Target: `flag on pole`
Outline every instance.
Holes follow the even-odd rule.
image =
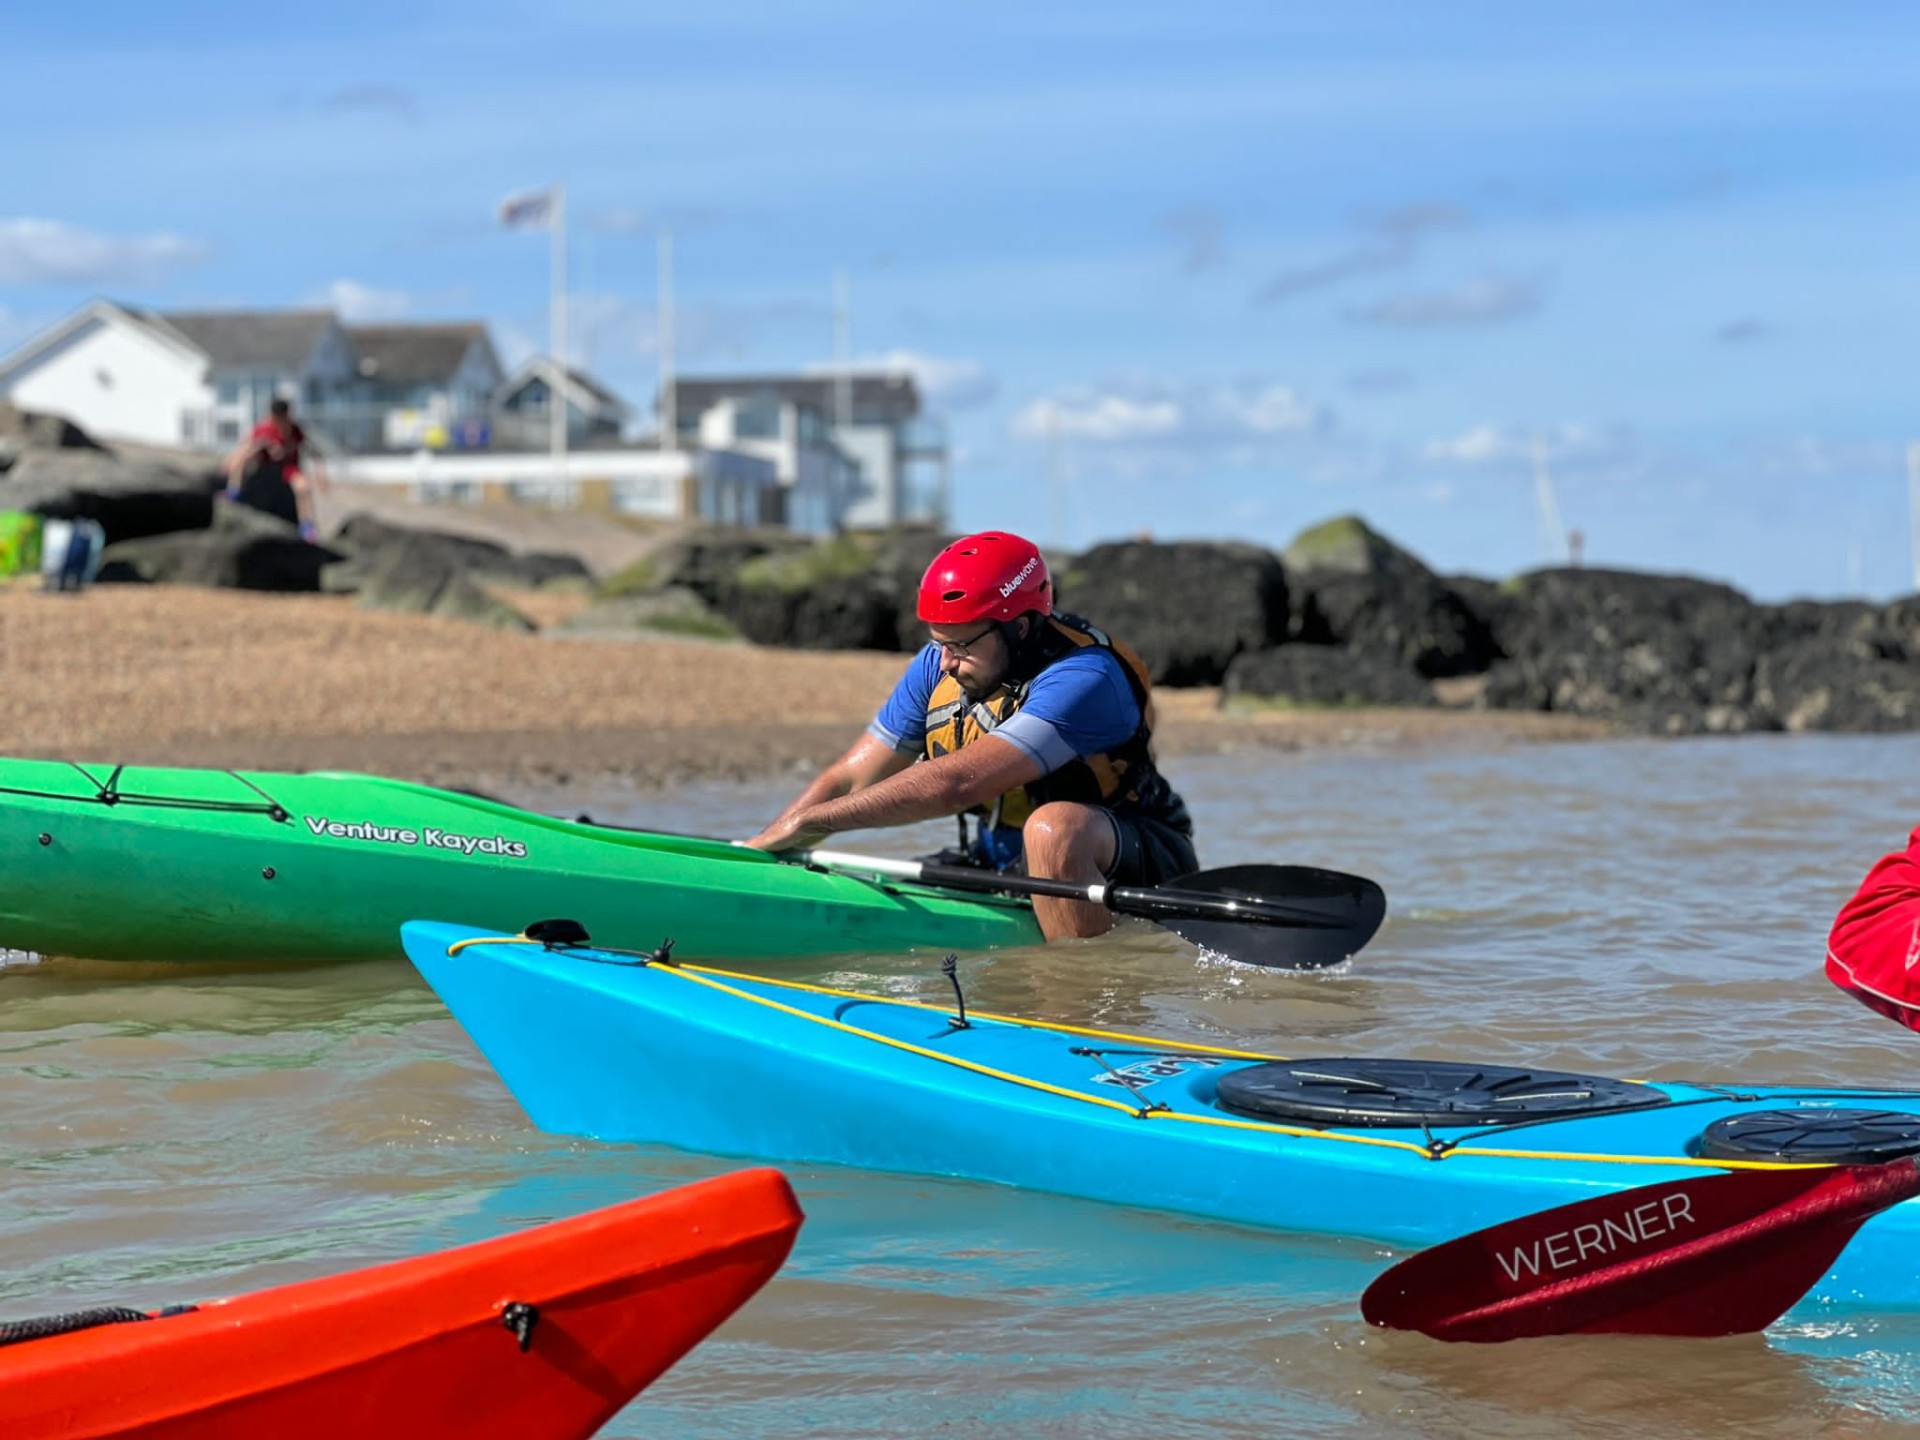
[[[498,213],[499,223],[508,228],[548,227],[552,222],[554,193],[552,186],[541,189],[516,193],[501,202]]]

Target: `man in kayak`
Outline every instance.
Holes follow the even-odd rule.
[[[1826,973],[1833,982],[1872,1009],[1912,1029],[1920,1030],[1920,831],[1914,831],[1905,850],[1886,855],[1873,866],[1858,891],[1837,916],[1829,938]]]
[[[1157,770],[1151,750],[1152,705],[1146,672],[1138,657],[1080,618],[1055,612],[1048,568],[1034,543],[1004,532],[984,532],[958,540],[934,559],[921,583],[917,612],[932,634],[865,733],[801,792],[771,825],[746,843],[774,853],[809,848],[838,831],[908,824],[965,812],[980,816],[971,857],[994,868],[1083,883],[1156,884],[1198,868],[1186,805]],[[1035,898],[1034,913],[1048,939],[1093,936],[1110,928],[1110,912],[1087,902]]]
[[[307,442],[304,430],[292,418],[290,401],[278,397],[271,402],[269,414],[222,463],[227,476],[227,497],[297,525],[302,538],[311,542],[318,538],[309,485],[323,478],[316,467],[311,478],[302,466],[302,452]]]

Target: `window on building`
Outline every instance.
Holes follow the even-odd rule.
[[[237,421],[230,419],[224,419],[219,422],[216,428],[216,436],[218,443],[227,444],[238,442],[240,431],[240,427]]]
[[[235,377],[219,380],[216,390],[217,402],[223,405],[233,405],[239,403],[241,395],[241,384]]]
[[[757,403],[737,406],[734,413],[734,434],[736,438],[773,440],[780,438],[781,428],[779,406],[772,404]]]

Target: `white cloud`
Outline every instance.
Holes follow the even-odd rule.
[[[1619,426],[1602,428],[1574,423],[1538,430],[1482,423],[1454,436],[1433,440],[1423,447],[1421,455],[1424,460],[1477,467],[1532,464],[1537,446],[1550,463],[1575,465],[1609,463],[1625,459],[1633,449],[1632,433]]]
[[[1012,422],[1015,436],[1031,439],[1058,438],[1113,442],[1168,437],[1181,429],[1184,418],[1180,405],[1171,399],[1135,399],[1116,393],[1034,401],[1017,414]]]
[[[350,279],[342,278],[334,281],[314,297],[315,302],[333,309],[348,323],[364,323],[399,320],[414,310],[414,298],[405,291],[376,288]]]
[[[175,269],[202,261],[208,252],[197,242],[169,233],[123,236],[103,235],[53,220],[26,217],[0,220],[0,283],[16,285],[87,285],[151,283]]]
[[[1215,407],[1223,418],[1242,429],[1257,435],[1270,435],[1291,432],[1309,431],[1320,427],[1324,421],[1324,411],[1284,385],[1271,385],[1253,392],[1227,391],[1219,392],[1213,397]]]
[[[1403,326],[1428,326],[1489,323],[1518,318],[1536,310],[1541,302],[1540,286],[1532,280],[1508,277],[1486,277],[1445,292],[1396,296],[1349,312],[1349,318],[1366,323]]]
[[[1480,424],[1458,435],[1429,442],[1423,449],[1423,458],[1466,464],[1481,464],[1510,461],[1529,453],[1530,438],[1515,435],[1491,424]]]
[[[1035,400],[1018,412],[1012,423],[1013,434],[1023,439],[1074,439],[1106,445],[1171,442],[1218,451],[1225,448],[1246,462],[1276,441],[1324,430],[1332,424],[1329,412],[1284,383],[1249,383],[1178,386],[1138,380],[1096,389],[1082,388]]]
[[[1804,436],[1764,452],[1759,463],[1769,473],[1805,477],[1824,477],[1843,474],[1896,475],[1903,471],[1906,460],[1902,447],[1890,443],[1866,441],[1834,441],[1812,436]]]
[[[924,398],[932,405],[947,410],[960,410],[982,406],[996,397],[999,388],[997,378],[980,363],[969,359],[939,356],[903,349],[896,349],[879,355],[856,358],[849,367],[852,371],[866,373],[877,371],[907,372],[913,376]],[[810,374],[832,373],[836,367],[824,364],[807,367]]]

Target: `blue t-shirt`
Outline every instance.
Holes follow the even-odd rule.
[[[1139,707],[1120,660],[1109,650],[1091,645],[1071,652],[1046,667],[1032,682],[1022,708],[991,733],[1028,755],[1047,775],[1078,758],[1111,751],[1133,737],[1141,722]],[[867,729],[898,752],[917,757],[924,753],[926,718],[930,696],[941,678],[939,647],[930,645],[921,650]],[[1019,831],[1000,831],[991,859],[1003,865],[1019,854]]]

